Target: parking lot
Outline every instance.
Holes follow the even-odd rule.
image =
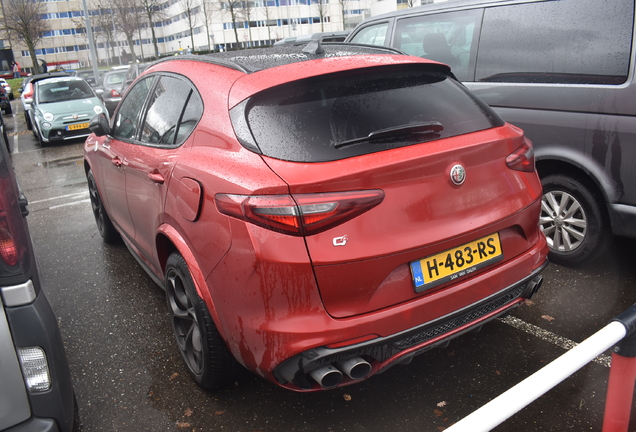
[[[217,392],[202,391],[189,376],[177,350],[168,319],[165,296],[121,244],[112,246],[102,243],[93,218],[82,163],[83,143],[75,140],[42,149],[25,127],[19,99],[13,102],[13,116],[4,117],[14,153],[12,158],[22,187],[29,201],[29,224],[44,277],[46,292],[57,314],[70,362],[84,431],[371,431],[442,431],[563,353],[573,343],[580,342],[604,326],[610,319],[636,302],[636,242],[616,238],[607,254],[578,270],[552,264],[544,273],[545,283],[537,295],[508,318],[486,325],[481,332],[465,335],[444,348],[422,354],[409,365],[395,367],[360,384],[317,393],[299,394],[284,390],[244,371],[232,388]],[[495,430],[500,431],[580,431],[601,429],[608,371],[607,362],[602,359],[590,364]],[[636,430],[636,420],[631,421],[630,430]]]

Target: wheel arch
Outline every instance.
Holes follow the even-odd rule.
[[[600,193],[604,200],[606,211],[609,211],[609,205],[614,202],[618,197],[615,181],[605,172],[602,166],[595,161],[588,155],[573,151],[570,149],[551,149],[555,151],[550,154],[546,154],[540,150],[536,152],[536,165],[539,176],[543,178],[551,174],[561,174],[568,175],[578,180],[583,183],[589,188]]]
[[[201,270],[193,253],[185,240],[175,228],[166,224],[162,224],[159,228],[156,238],[156,248],[158,260],[162,274],[165,274],[167,262],[170,255],[174,252],[178,252],[184,259],[188,267],[198,295],[204,300],[219,332],[225,338],[222,332],[217,311],[210,293],[207,287],[205,276]]]

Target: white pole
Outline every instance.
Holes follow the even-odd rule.
[[[474,412],[445,430],[447,432],[473,432],[490,431],[561,382],[609,348],[625,337],[627,331],[624,325],[618,321],[614,321],[581,343],[524,380]]]

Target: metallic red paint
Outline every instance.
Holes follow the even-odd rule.
[[[403,63],[427,63],[423,59],[393,55],[335,57],[303,62],[248,74],[209,63],[186,60],[163,61],[144,73],[168,72],[186,75],[200,92],[206,112],[185,145],[172,149],[136,145],[101,137],[88,137],[85,148],[86,165],[93,170],[106,207],[118,231],[155,277],[161,281],[167,256],[175,249],[184,257],[194,281],[231,353],[245,366],[261,376],[293,390],[302,390],[296,384],[278,381],[274,369],[293,356],[319,346],[341,346],[345,341],[366,339],[371,335],[385,338],[448,315],[502,291],[543,266],[549,248],[537,228],[541,190],[537,173],[513,170],[506,166],[506,158],[524,144],[523,132],[508,125],[422,144],[331,162],[308,164],[286,162],[249,152],[236,141],[228,110],[257,92],[291,80],[340,71]],[[259,195],[286,195],[381,189],[385,196],[381,204],[358,217],[309,237],[297,237],[275,232],[218,212],[214,198],[216,194]],[[500,235],[505,260],[468,276],[420,293],[414,291],[408,263],[496,232]],[[517,299],[437,339],[461,332],[523,302]],[[373,363],[373,374],[405,355],[434,343],[438,339],[416,345],[382,362]],[[466,168],[466,182],[459,187],[451,183],[448,169],[458,162]],[[346,247],[338,247],[335,240],[347,235]]]

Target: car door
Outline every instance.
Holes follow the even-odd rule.
[[[185,78],[174,75],[161,74],[150,92],[137,146],[134,152],[129,153],[126,163],[126,194],[131,218],[135,228],[134,244],[145,261],[160,274],[160,269],[157,263],[155,239],[158,228],[163,221],[163,212],[166,193],[173,168],[182,153],[189,149],[184,144],[203,113],[203,106],[199,94]]]
[[[134,237],[134,226],[129,212],[125,190],[126,186],[126,179],[125,166],[127,162],[127,154],[131,151],[132,142],[138,137],[140,114],[152,83],[153,78],[140,80],[131,91],[128,96],[122,103],[113,122],[111,136],[106,137],[96,147],[97,156],[95,160],[97,165],[94,170],[100,181],[98,183],[102,185],[101,193],[111,220],[117,225],[125,238],[129,241]]]

